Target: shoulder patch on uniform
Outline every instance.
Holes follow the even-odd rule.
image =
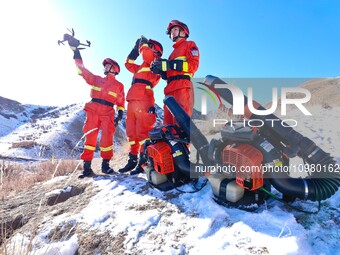
[[[190,48],[190,53],[191,51],[192,56],[197,57],[199,54],[198,48],[195,46]]]

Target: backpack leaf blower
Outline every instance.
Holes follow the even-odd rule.
[[[226,205],[248,210],[252,210],[269,198],[268,192],[273,187],[282,193],[284,200],[293,201],[297,198],[305,200],[319,201],[331,197],[340,188],[340,178],[339,171],[333,171],[339,166],[333,158],[316,145],[313,141],[297,132],[290,127],[284,127],[275,122],[273,127],[266,124],[266,119],[280,119],[274,115],[260,116],[252,114],[246,116],[247,121],[234,122],[221,128],[221,138],[208,141],[190,118],[173,97],[165,97],[164,103],[175,117],[178,125],[169,125],[156,128],[150,131],[150,141],[145,144],[145,150],[148,160],[144,168],[146,172],[149,183],[160,190],[167,190],[178,187],[203,176],[207,178],[212,189],[216,202]],[[315,171],[305,178],[294,178],[289,176],[289,158],[297,156],[301,157],[307,164],[317,164],[322,166],[325,171],[319,172]],[[204,82],[207,86],[213,87],[223,99],[232,105],[232,93],[227,89],[215,88],[215,84],[226,84],[215,76],[207,76]],[[189,152],[189,142],[195,147],[203,163],[199,162],[194,163],[190,161]],[[254,129],[245,122],[257,119],[263,120],[264,126]],[[264,109],[261,105],[257,104],[259,110]],[[247,100],[245,96],[245,109]]]

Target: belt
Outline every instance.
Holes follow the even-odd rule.
[[[132,85],[136,83],[142,83],[148,85],[149,85],[152,89],[153,85],[150,81],[143,79],[134,78],[132,81]]]
[[[191,80],[190,76],[186,75],[175,75],[177,76],[172,76],[167,78],[167,83],[169,84],[171,81],[184,79],[185,80],[189,80],[189,81]]]
[[[105,105],[112,107],[114,106],[114,104],[103,99],[96,98],[92,98],[91,101],[94,102]]]

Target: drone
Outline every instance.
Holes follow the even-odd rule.
[[[67,41],[70,46],[75,47],[79,49],[85,49],[83,48],[78,48],[78,46],[80,45],[84,46],[89,47],[91,46],[91,42],[87,40],[86,41],[87,44],[82,43],[81,44],[79,40],[74,37],[75,33],[73,27],[72,30],[68,29],[67,30],[72,34],[64,34],[63,39],[64,40],[58,40],[58,44],[60,47],[60,44],[64,45],[64,42]]]

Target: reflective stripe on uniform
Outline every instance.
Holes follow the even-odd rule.
[[[135,61],[136,60],[128,59],[128,63],[133,64]]]
[[[111,146],[107,147],[103,148],[105,147],[100,147],[100,150],[104,152],[112,150],[114,148]]]
[[[182,69],[183,72],[188,72],[188,62],[186,60],[186,56],[179,56],[174,59],[176,60],[183,60],[183,64]],[[192,77],[192,75],[189,76]],[[187,75],[186,73],[185,75]]]
[[[124,107],[120,106],[119,107],[118,105],[117,110],[121,110],[124,111]]]
[[[92,86],[92,89],[96,91],[101,91],[101,88],[96,86]]]
[[[151,71],[149,67],[145,67],[141,68],[138,72],[138,73],[143,72],[147,72]]]
[[[167,69],[167,61],[163,61],[161,62],[162,64],[162,71],[166,71]]]
[[[152,90],[151,86],[146,86],[146,89],[148,89]]]
[[[77,71],[80,76],[82,74],[82,70],[77,66]]]
[[[95,147],[94,146],[86,145],[83,147],[88,150],[94,151],[95,149]]]
[[[108,94],[114,97],[117,97],[117,94],[115,92],[109,91]]]
[[[133,145],[137,142],[134,141],[129,141],[129,145]]]
[[[176,60],[181,60],[186,61],[186,56],[179,56],[174,59]]]
[[[187,72],[188,72],[188,62],[184,61],[183,60],[183,64],[182,71]]]
[[[151,140],[148,138],[146,139],[145,139],[139,142],[140,145],[143,145],[147,140]]]

